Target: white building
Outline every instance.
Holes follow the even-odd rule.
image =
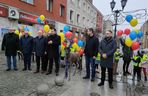
[[[92,28],[96,29],[97,17],[97,10],[91,2],[87,0],[67,0],[67,23],[73,26],[74,27],[83,29],[88,28]]]

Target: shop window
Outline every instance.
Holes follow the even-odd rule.
[[[34,0],[20,0],[22,1],[30,4],[34,4]]]
[[[65,10],[65,6],[64,5],[60,5],[60,16],[63,17],[64,17]]]
[[[51,12],[53,11],[53,0],[46,0],[47,8],[48,11]]]

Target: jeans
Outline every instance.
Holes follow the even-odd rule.
[[[90,65],[91,67],[91,72],[92,70],[91,78],[95,78],[95,68],[96,70],[95,65],[95,59],[94,59],[91,57],[85,56],[86,64],[86,77],[90,77]]]
[[[16,56],[5,56],[7,57],[7,63],[8,69],[11,69],[11,65],[12,61],[11,63],[11,57],[12,57],[13,65],[14,69],[17,69],[16,60]]]
[[[24,58],[24,69],[28,69],[26,68],[31,69],[31,54],[23,54]]]

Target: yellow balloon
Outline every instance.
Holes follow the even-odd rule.
[[[15,30],[15,34],[19,36],[20,32],[19,34],[19,30]]]
[[[77,43],[73,43],[75,44],[72,44],[72,47],[75,49],[77,49],[78,46]]]
[[[132,45],[132,40],[130,38],[126,38],[125,40],[125,44],[129,47],[133,46]]]
[[[130,21],[130,25],[133,27],[134,27],[138,24],[138,20],[137,19],[133,19]]]
[[[134,31],[138,34],[140,30],[138,29],[134,29]]]
[[[29,36],[32,36],[32,32],[28,32]]]
[[[44,31],[47,32],[51,31],[50,30],[50,29],[49,25],[45,25],[44,27]]]
[[[81,47],[77,47],[76,51],[79,52],[81,49]]]
[[[42,21],[46,20],[45,19],[45,16],[44,15],[40,15],[41,22]]]

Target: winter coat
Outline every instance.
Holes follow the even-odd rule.
[[[2,43],[2,50],[5,50],[5,55],[8,56],[16,56],[17,52],[17,51],[19,48],[19,36],[14,33],[7,33],[6,35],[5,33]]]

